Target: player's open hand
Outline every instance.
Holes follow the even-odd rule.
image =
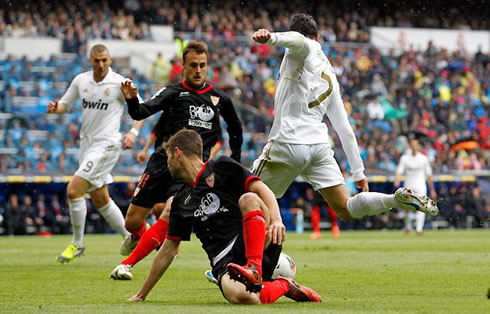
[[[260,29],[254,33],[252,39],[253,37],[253,40],[259,43],[264,44],[271,38],[271,33],[266,29]]]
[[[145,150],[141,150],[143,151],[138,152],[136,158],[136,159],[138,163],[142,163],[146,161],[147,157],[147,152]]]
[[[134,144],[136,140],[136,135],[135,135],[132,133],[126,133],[121,139],[122,144],[123,142],[123,149],[130,149]]]
[[[47,108],[47,112],[50,113],[55,113],[58,107],[58,100],[54,101],[53,103],[53,101],[49,102]]]
[[[369,190],[368,182],[366,178],[355,182],[356,187],[363,192],[368,192]]]
[[[278,221],[271,221],[267,231],[267,235],[273,244],[281,245],[285,240],[286,233],[286,229],[282,221],[276,220]]]
[[[130,80],[126,80],[122,82],[120,88],[126,100],[130,99],[137,98],[138,92],[138,87]]]
[[[139,294],[135,295],[127,300],[129,302],[141,302],[145,300],[145,298]]]

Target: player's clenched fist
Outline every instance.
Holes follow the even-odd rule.
[[[138,92],[138,88],[136,85],[135,86],[131,80],[126,80],[122,82],[120,88],[125,98],[128,99],[137,98]]]
[[[259,29],[259,30],[255,32],[253,36],[253,40],[259,43],[264,44],[271,38],[271,33],[266,29]]]
[[[55,113],[57,109],[58,105],[58,100],[54,101],[53,103],[53,101],[49,102],[47,108],[47,112],[50,113]]]

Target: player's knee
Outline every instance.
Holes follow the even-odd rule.
[[[160,217],[164,211],[165,207],[165,203],[158,203],[154,205],[152,209],[153,214],[157,217]]]
[[[239,207],[242,212],[252,210],[256,210],[261,208],[260,205],[260,200],[257,194],[249,192],[244,194],[239,198]]]
[[[71,182],[67,187],[67,197],[70,199],[75,199],[83,196],[84,195],[77,191],[77,190],[73,183],[72,185]]]

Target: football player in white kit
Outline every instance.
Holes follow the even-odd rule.
[[[121,137],[120,128],[120,123],[126,101],[120,90],[120,85],[124,77],[112,71],[110,67],[112,61],[107,48],[102,45],[95,45],[90,52],[90,60],[93,70],[77,75],[62,98],[48,104],[48,113],[62,114],[68,111],[78,98],[82,98],[82,124],[80,132],[81,145],[79,157],[79,167],[67,187],[73,235],[72,242],[57,258],[60,263],[68,262],[81,255],[85,250],[83,239],[87,209],[84,194],[88,192],[94,205],[109,224],[113,228],[124,237],[129,235],[125,228],[124,218],[119,208],[109,196],[107,184],[114,182],[110,173],[116,164],[122,148],[131,148],[144,121],[135,122],[130,132]]]
[[[317,24],[311,16],[304,14],[297,14],[292,18],[288,32],[280,32],[272,33],[265,29],[260,29],[254,33],[253,40],[262,44],[287,47],[280,68],[280,74],[275,95],[275,116],[268,140],[261,156],[254,163],[253,169],[278,197],[282,196],[296,177],[300,176],[318,190],[328,203],[342,219],[358,218],[368,215],[375,215],[395,207],[424,212],[431,215],[437,215],[439,211],[434,201],[407,188],[400,188],[392,195],[368,192],[368,185],[355,136],[347,116],[340,93],[340,87],[331,64],[321,49]],[[348,194],[341,171],[334,158],[334,153],[329,144],[327,125],[321,121],[325,113],[339,136],[351,167],[351,174],[357,186],[362,192],[352,197]]]
[[[421,195],[427,195],[426,178],[429,184],[430,192],[430,197],[434,199],[437,197],[432,177],[432,170],[428,157],[420,152],[420,146],[418,140],[415,138],[411,138],[409,142],[410,148],[400,159],[396,174],[394,185],[397,188],[400,184],[402,175],[405,175],[404,186],[411,189]],[[422,235],[425,219],[425,213],[421,212],[416,212],[415,214],[416,228],[417,235]],[[408,235],[412,229],[413,212],[407,212],[405,216],[405,231]]]

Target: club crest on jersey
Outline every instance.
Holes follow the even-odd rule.
[[[205,180],[205,182],[209,185],[207,186],[214,187],[215,181],[215,176],[213,172],[212,174],[208,176]]]
[[[210,96],[211,101],[215,107],[219,102],[220,98],[221,97],[216,96]]]
[[[111,89],[107,88],[104,90],[104,94],[107,96],[111,95],[110,94],[110,90]]]

